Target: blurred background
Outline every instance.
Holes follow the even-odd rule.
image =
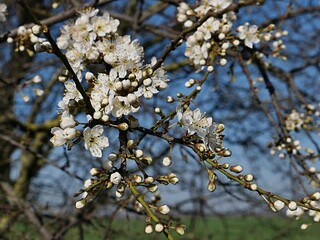
[[[74,204],[77,199],[73,196],[83,185],[84,180],[90,178],[89,170],[93,167],[101,167],[105,159],[94,159],[83,147],[83,142],[69,150],[65,147],[54,148],[50,142],[51,128],[58,125],[57,104],[61,99],[64,87],[58,78],[65,70],[58,57],[47,53],[34,54],[33,46],[27,38],[17,33],[20,25],[30,26],[31,20],[26,12],[14,1],[4,1],[8,7],[7,21],[0,24],[0,224],[0,239],[164,239],[163,235],[144,236],[145,218],[108,192],[103,190],[92,204],[81,210],[75,209]],[[320,6],[317,0],[266,0],[263,4],[249,6],[239,9],[234,28],[247,22],[264,28],[271,23],[276,24],[276,29],[289,31],[282,39],[286,47],[282,52],[286,61],[266,55],[271,67],[262,71],[256,63],[248,66],[254,85],[252,89],[236,57],[231,54],[225,67],[216,64],[215,70],[203,85],[203,91],[192,104],[213,117],[214,121],[225,125],[224,145],[233,151],[233,155],[225,161],[231,164],[240,163],[246,173],[253,173],[259,187],[287,198],[298,199],[319,190],[318,170],[310,171],[312,167],[319,170],[319,118],[311,119],[310,128],[292,132],[292,138],[300,141],[303,151],[313,150],[312,157],[303,158],[303,154],[294,157],[288,156],[281,151],[271,152],[281,140],[278,133],[269,117],[276,119],[275,100],[284,117],[294,111],[308,115],[308,103],[318,109],[320,86],[319,76],[320,42]],[[207,190],[207,173],[194,154],[182,146],[174,146],[172,154],[173,163],[169,169],[181,179],[177,185],[160,187],[162,202],[169,205],[175,218],[188,226],[183,239],[318,239],[320,231],[316,223],[302,233],[300,223],[309,223],[313,220],[306,217],[298,222],[284,217],[285,210],[274,215],[260,196],[247,190],[219,174],[217,188],[213,194]],[[26,1],[34,15],[49,27],[54,38],[58,37],[62,26],[76,18],[77,12],[87,6],[94,6],[120,20],[119,34],[128,34],[145,48],[145,62],[149,62],[152,56],[160,57],[167,45],[181,33],[183,27],[176,19],[177,6],[182,1],[176,0],[147,1],[141,0],[96,1],[66,0],[62,1],[32,0]],[[151,127],[158,118],[154,111],[155,107],[160,107],[165,114],[175,109],[175,104],[168,105],[165,100],[168,95],[174,96],[179,92],[187,94],[194,90],[183,87],[189,78],[198,79],[202,77],[184,55],[185,45],[181,45],[164,62],[170,80],[168,88],[150,100],[143,102],[140,111],[135,115],[142,127]],[[157,138],[147,137],[141,143],[140,148],[154,157],[154,164],[146,168],[150,173],[161,174],[169,171],[162,166],[162,159],[172,150]],[[263,81],[258,80],[265,70],[275,89],[276,99],[272,99]],[[105,134],[109,137],[110,145],[103,155],[118,149],[117,132],[111,130]],[[258,45],[261,51],[270,52],[270,46]],[[240,53],[246,61],[251,53],[244,50]],[[99,68],[89,66],[91,72],[98,72]],[[14,42],[8,43],[8,36]],[[185,1],[192,5],[195,1]]]

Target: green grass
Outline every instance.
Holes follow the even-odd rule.
[[[181,223],[188,225],[184,236],[178,236],[173,229],[171,232],[175,239],[184,240],[262,240],[316,240],[320,239],[320,231],[319,224],[315,223],[306,230],[300,230],[301,221],[296,221],[292,219],[276,217],[248,216],[244,217],[240,216],[219,217],[197,218],[196,219],[188,218],[183,219]],[[154,233],[147,235],[143,232],[145,224],[143,219],[139,220],[129,219],[124,218],[122,219],[116,219],[112,222],[110,230],[108,235],[108,239],[117,240],[151,240],[166,239],[164,234]],[[107,219],[99,221],[95,220],[91,225],[83,225],[83,235],[85,240],[99,240],[103,239],[109,223]],[[15,230],[9,234],[9,239],[42,239],[37,231],[20,223],[15,225]],[[79,234],[79,228],[75,227],[68,232],[64,239],[70,240],[75,240],[80,239]]]

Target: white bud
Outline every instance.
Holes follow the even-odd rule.
[[[143,82],[144,86],[148,87],[152,85],[152,80],[149,78],[145,79]]]
[[[105,122],[109,121],[109,116],[104,114],[101,118],[101,120]]]
[[[279,200],[277,200],[273,203],[276,210],[279,211],[285,206],[285,203]]]
[[[93,176],[97,175],[99,173],[99,169],[95,168],[93,168],[90,170],[90,174]]]
[[[116,91],[121,91],[123,88],[122,82],[117,82],[116,81],[115,86]]]
[[[250,183],[249,189],[253,191],[256,191],[258,187],[257,188],[257,184],[253,184],[255,183],[251,184]]]
[[[243,170],[242,166],[238,165],[233,165],[235,166],[231,166],[230,169],[229,167],[230,171],[237,173],[241,173]]]
[[[161,114],[161,110],[158,106],[156,109],[155,107],[155,113],[159,114],[160,112]]]
[[[163,205],[158,208],[159,210],[162,214],[166,214],[170,212],[170,208],[166,205]]]
[[[160,233],[161,232],[162,232],[164,228],[163,224],[159,223],[158,222],[155,226],[155,231]]]
[[[93,182],[92,181],[91,179],[87,179],[84,183],[84,187],[87,188],[91,186]]]
[[[32,82],[35,83],[40,83],[42,80],[41,76],[37,75],[36,76],[32,78]]]
[[[41,26],[39,25],[34,25],[32,28],[32,33],[36,35],[40,34],[42,30]]]
[[[220,33],[218,36],[219,39],[221,40],[225,38],[225,34],[224,33]]]
[[[150,184],[154,182],[154,178],[150,176],[146,178],[145,179],[144,181],[146,184]]]
[[[235,40],[232,42],[234,46],[238,46],[240,43],[240,41],[236,39],[237,40]]]
[[[81,201],[77,201],[75,205],[75,207],[79,209],[84,207],[85,205],[85,200],[79,200]]]
[[[112,161],[107,161],[103,162],[103,168],[108,171],[109,170],[113,167],[113,165]]]
[[[163,158],[163,162],[162,162],[164,166],[170,166],[172,163],[171,157],[169,156]]]
[[[185,234],[185,230],[186,226],[184,225],[177,225],[175,230],[176,230],[177,233],[182,236],[183,235]]]
[[[108,155],[108,159],[111,161],[116,161],[118,159],[118,155],[115,153],[111,153]]]
[[[119,172],[115,172],[111,174],[110,178],[110,182],[116,185],[117,185],[121,182],[122,178],[121,174]]]
[[[153,193],[154,192],[158,190],[158,186],[155,184],[151,184],[153,185],[148,186],[148,190]]]
[[[147,234],[151,234],[153,231],[153,226],[150,224],[148,224],[145,228],[145,233]]]
[[[66,140],[71,140],[75,138],[76,137],[76,133],[77,133],[76,129],[72,128],[67,128],[63,130],[63,135]]]
[[[227,60],[224,58],[220,59],[220,62],[219,62],[221,66],[223,66],[227,64]]]
[[[96,119],[100,119],[102,117],[102,113],[100,111],[96,111],[95,113],[94,111],[93,118]]]
[[[137,158],[141,158],[143,155],[143,151],[139,149],[138,148],[135,152],[135,157]]]
[[[214,68],[213,66],[208,66],[207,71],[209,72],[213,72]]]
[[[185,27],[188,28],[192,26],[193,24],[194,23],[190,20],[187,20],[184,24]]]
[[[87,72],[85,75],[86,82],[87,80],[88,82],[93,80],[94,78],[94,74],[91,72]]]

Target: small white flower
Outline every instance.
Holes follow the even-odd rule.
[[[115,172],[111,174],[110,178],[110,182],[116,185],[117,185],[121,182],[122,178],[121,174],[119,172]]]
[[[95,157],[102,157],[102,150],[108,146],[109,146],[109,142],[107,137],[101,135],[103,132],[103,126],[101,125],[97,125],[92,128],[92,129],[89,127],[86,128],[83,133],[84,138],[85,142],[85,148],[90,151],[91,155]]]
[[[64,137],[63,133],[63,129],[62,129],[58,127],[53,127],[51,130],[51,132],[54,136],[50,139],[50,141],[55,147],[60,146],[61,146],[66,143],[66,139]]]
[[[257,34],[258,28],[256,25],[253,25],[249,26],[249,23],[245,23],[244,25],[238,27],[238,29],[237,29],[239,33],[239,38],[245,41],[245,45],[250,48],[252,48],[254,43],[259,43],[260,41]]]

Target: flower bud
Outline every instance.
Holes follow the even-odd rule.
[[[100,111],[96,111],[95,113],[94,111],[93,118],[96,119],[100,119],[102,117],[102,113]]]
[[[251,174],[248,174],[244,175],[244,177],[245,181],[249,182],[253,181],[253,175]]]
[[[99,170],[98,168],[91,168],[90,173],[93,177],[94,176],[98,175],[100,171]]]
[[[167,96],[166,100],[169,104],[170,103],[174,102],[174,100],[172,96]]]
[[[147,187],[148,191],[152,192],[152,193],[158,190],[158,186],[155,184],[151,184],[151,185]]]
[[[145,228],[145,233],[147,234],[151,234],[153,231],[153,226],[150,224],[148,224]]]
[[[310,194],[310,199],[313,200],[318,201],[320,198],[320,193],[318,192],[313,193],[311,196]]]
[[[171,173],[168,175],[169,181],[170,183],[174,185],[178,183],[179,179],[176,175],[177,174]]]
[[[144,154],[142,150],[138,149],[135,151],[135,157],[137,158],[141,158],[143,155]]]
[[[82,200],[76,202],[75,207],[79,209],[84,207],[86,202],[83,198]]]
[[[141,183],[142,181],[142,177],[139,175],[134,175],[134,181],[137,183]]]
[[[86,181],[85,179],[84,186],[86,188],[90,187],[93,183],[92,179],[87,179]]]
[[[310,226],[307,224],[302,224],[300,228],[302,229],[300,230],[304,230],[308,228]]]
[[[210,180],[208,184],[207,189],[211,192],[212,192],[216,189],[216,185],[214,180]]]
[[[257,188],[257,184],[251,183],[253,184],[250,184],[248,188],[253,191],[256,191],[258,187]]]
[[[117,160],[118,159],[118,155],[115,153],[110,153],[108,156],[108,160],[112,161],[113,162]]]
[[[145,156],[141,158],[140,161],[147,165],[150,165],[152,162],[153,161],[151,156]]]
[[[150,184],[154,182],[154,178],[150,176],[146,178],[145,179],[144,181],[146,184]]]
[[[285,206],[285,203],[279,200],[276,200],[273,204],[276,210],[279,211]]]
[[[288,204],[288,208],[292,211],[296,210],[297,208],[297,203],[293,201],[292,201]]]
[[[122,131],[126,131],[129,127],[127,123],[123,122],[125,123],[122,123],[118,125],[117,126],[118,129]]]
[[[229,170],[230,168],[230,171],[237,173],[241,173],[243,170],[242,166],[238,165],[233,165],[235,166],[230,166]]]
[[[210,73],[213,72],[214,68],[214,67],[210,65],[210,66],[207,67],[207,71]]]
[[[185,234],[185,230],[186,226],[184,225],[179,225],[181,224],[177,225],[175,229],[178,234],[182,236],[183,235]]]
[[[124,194],[123,192],[116,191],[115,195],[116,195],[117,198],[121,198]]]
[[[110,177],[110,182],[111,182],[116,185],[117,185],[121,182],[122,178],[121,174],[119,172],[115,172],[111,174]]]
[[[159,206],[158,209],[160,212],[160,213],[164,214],[164,215],[169,213],[170,209],[167,205],[161,205],[163,206]]]
[[[172,163],[171,157],[169,156],[163,158],[163,162],[162,162],[164,166],[170,166]]]
[[[113,166],[112,160],[111,162],[110,160],[108,161],[103,162],[103,166],[105,170],[109,171]]]
[[[216,132],[218,133],[222,133],[220,132],[224,131],[225,127],[224,124],[218,124]]]
[[[160,233],[161,232],[163,231],[164,227],[162,223],[157,223],[155,226],[155,231]]]

